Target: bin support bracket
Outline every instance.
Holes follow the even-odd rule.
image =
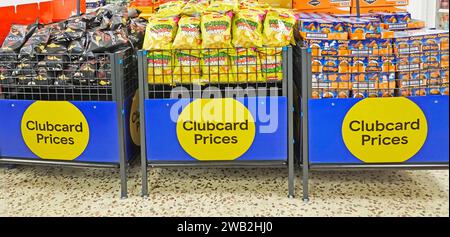
[[[292,64],[293,66],[292,57],[292,47],[289,47],[287,53],[288,53],[287,57],[284,57],[285,59],[287,58],[287,66],[283,67],[288,69],[287,75],[287,90],[288,92],[287,97],[288,101],[287,105],[288,121],[288,162],[288,198],[294,198],[295,194],[295,178],[294,149],[293,120],[294,113],[293,110],[294,107],[293,102],[293,71]],[[286,60],[283,61],[286,62]]]
[[[302,135],[301,133],[302,141],[302,166],[302,175],[303,195],[303,199],[305,203],[309,201],[309,147],[308,141],[309,137],[308,124],[308,103],[310,95],[311,80],[311,56],[307,49],[308,48],[302,48],[301,51],[301,107]]]
[[[147,61],[144,54],[144,51],[138,51],[138,68],[139,88],[145,88],[140,90],[139,91],[139,101],[140,121],[140,125],[141,157],[141,161],[142,187],[141,196],[147,199],[148,195],[148,169],[146,153],[146,144],[145,115],[144,117],[145,112],[145,108],[144,103],[147,98],[148,94],[148,86],[143,82],[147,82],[146,70],[143,70],[143,68],[148,68]]]

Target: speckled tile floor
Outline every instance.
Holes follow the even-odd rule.
[[[135,166],[130,169],[129,198],[123,200],[119,198],[119,181],[118,172],[114,170],[19,166],[10,170],[0,166],[0,216],[445,216],[449,217],[449,171],[330,171],[312,172],[311,177],[311,201],[305,204],[301,199],[301,181],[299,176],[296,181],[296,199],[287,199],[287,178],[284,169],[154,169],[149,172],[151,193],[147,200],[140,197],[140,180],[139,167]]]

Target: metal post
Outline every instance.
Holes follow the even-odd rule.
[[[144,104],[147,97],[145,94],[147,90],[143,88],[147,87],[147,77],[145,76],[147,71],[147,64],[146,55],[144,55],[145,51],[138,51],[138,62],[139,94],[139,99],[140,123],[141,153],[141,157],[142,189],[141,194],[144,198],[148,196],[148,178],[147,171],[148,165],[147,167],[146,146],[145,113],[145,108]]]
[[[119,150],[120,166],[121,192],[121,198],[123,199],[127,198],[127,170],[128,166],[127,162],[125,138],[124,124],[125,118],[124,110],[123,79],[124,74],[123,71],[123,52],[113,54],[112,59],[114,63],[113,70],[114,68],[113,77],[113,88],[116,94],[115,96],[115,101],[117,105],[118,127]]]
[[[76,3],[77,11],[77,16],[81,15],[81,0],[77,0],[77,5]]]
[[[309,146],[308,141],[309,137],[308,124],[308,103],[310,96],[310,89],[312,77],[311,76],[311,55],[307,48],[301,48],[301,91],[302,89],[301,98],[301,102],[302,136],[302,143],[303,147],[302,152],[302,159],[303,167],[302,171],[303,193],[303,200],[308,203],[309,200],[309,192],[308,188],[309,176]]]
[[[288,120],[288,175],[288,198],[294,198],[295,192],[295,182],[294,159],[294,147],[293,120],[294,107],[293,104],[293,63],[293,58],[292,47],[289,47],[287,53],[287,67],[288,71],[287,82],[287,88],[288,92],[287,97],[288,102],[287,106]]]
[[[356,0],[356,7],[357,17],[360,18],[360,0]]]

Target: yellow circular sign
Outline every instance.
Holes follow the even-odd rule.
[[[344,119],[342,126],[342,134],[345,145],[354,156],[367,163],[396,163],[405,162],[416,154],[422,147],[425,142],[428,132],[427,120],[422,110],[413,102],[406,98],[400,97],[398,98],[371,98],[365,99],[357,103],[349,110]]]
[[[132,140],[135,145],[140,146],[140,123],[139,98],[138,91],[136,91],[131,103],[130,116],[129,123],[130,135]]]
[[[177,123],[177,135],[180,144],[187,153],[196,159],[204,161],[214,160],[218,161],[229,160],[235,160],[244,154],[251,146],[254,140],[255,134],[255,122],[253,117],[249,110],[240,102],[231,98],[223,99],[197,99],[184,108],[179,117]]]
[[[73,160],[80,156],[87,146],[89,141],[89,126],[82,112],[75,106],[69,102],[65,101],[36,101],[27,108],[23,115],[21,123],[21,130],[24,141],[30,150],[37,156],[43,159]]]

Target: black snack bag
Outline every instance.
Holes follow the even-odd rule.
[[[128,11],[128,17],[131,18],[137,18],[140,14],[142,12],[137,9],[133,8],[129,8]]]
[[[129,44],[129,41],[126,30],[124,29],[119,29],[111,33],[113,36],[113,44],[111,48],[109,48],[109,51],[113,51],[117,49],[125,46]]]
[[[68,21],[66,28],[64,32],[65,38],[66,39],[69,41],[71,41],[82,38],[84,35],[87,28],[86,27],[86,22],[85,22],[80,18],[75,18]]]
[[[102,19],[101,23],[99,27],[99,29],[104,30],[106,30],[110,29],[111,25],[111,19],[106,16],[105,15]]]
[[[101,23],[102,22],[97,20],[97,17],[95,12],[90,12],[92,13],[88,13],[82,16],[81,17],[84,22],[86,22],[86,28],[89,29],[95,28],[99,26],[100,26]]]
[[[0,51],[1,53],[12,52],[18,52],[22,46],[26,41],[31,33],[32,34],[36,28],[34,27],[29,28],[25,25],[12,25],[9,33],[5,39],[1,48],[0,47]]]
[[[33,76],[29,76],[21,75],[17,77],[17,84],[22,85],[34,85],[33,80]]]
[[[103,7],[101,8],[99,8],[96,12],[96,16],[94,20],[93,20],[97,26],[97,24],[103,29],[108,29],[102,24],[106,24],[103,22],[109,20],[112,16],[112,12],[107,9]],[[108,22],[107,27],[109,27],[109,23]],[[103,26],[100,26],[101,25]]]
[[[20,50],[20,56],[23,57],[28,56],[33,57],[36,53],[38,54],[42,52],[45,48],[48,42],[50,34],[50,29],[46,28],[41,28],[30,37],[25,44]]]
[[[111,35],[107,32],[99,31],[101,30],[96,30],[96,31],[88,33],[88,40],[89,46],[87,51],[90,52],[94,53],[103,52],[107,50],[108,48],[112,46],[112,39]]]
[[[65,32],[67,22],[63,21],[63,22],[54,23],[46,26],[44,27],[50,29],[50,37],[49,41],[56,42],[67,42],[67,40],[65,37],[64,30]]]
[[[116,30],[123,27],[125,24],[126,26],[126,18],[122,17],[118,15],[114,15],[111,19],[110,28],[112,30]]]
[[[35,68],[32,62],[28,60],[22,60],[20,63],[15,66],[15,70],[12,72],[12,76],[34,76],[36,75]]]
[[[4,53],[0,53],[0,65],[2,66],[6,66],[12,68],[14,68],[15,64],[15,61],[16,63],[18,59],[18,55],[14,53],[2,52]]]
[[[46,55],[44,59],[45,60],[46,68],[49,71],[62,71],[64,68],[64,64],[68,63],[69,61],[69,60],[68,56],[64,55]]]
[[[50,85],[54,83],[52,83],[53,73],[48,71],[46,68],[42,67],[40,67],[39,69],[38,67],[38,72],[36,76],[33,79],[33,83],[36,85]]]
[[[81,54],[85,51],[86,37],[83,37],[83,38],[76,40],[73,41],[69,44],[67,49],[69,54]]]
[[[0,63],[0,85],[10,84],[9,85],[15,84],[15,81],[13,77],[12,78],[12,73],[13,69],[12,65],[4,65]]]
[[[147,25],[147,21],[145,19],[139,18],[135,18],[137,19],[131,19],[128,25],[129,27],[129,32],[128,37],[130,41],[134,46],[138,48],[142,48],[143,41],[144,41],[146,25]]]
[[[70,78],[67,74],[64,73],[62,73],[56,77],[54,81],[54,85],[70,85],[72,84],[71,80],[71,76]]]
[[[89,60],[89,61],[82,63],[78,71],[73,74],[73,79],[74,84],[81,85],[90,85],[95,83],[96,60]]]
[[[98,85],[105,86],[110,85],[111,81],[111,64],[110,60],[108,56],[101,56],[97,58],[98,64],[97,77],[98,81]]]
[[[68,64],[64,70],[55,78],[54,84],[57,85],[69,85],[78,84],[74,82],[74,80],[78,81],[81,74],[80,70],[79,72],[80,66],[80,62],[76,61],[72,61],[72,62]]]
[[[105,16],[109,18],[111,18],[113,16],[113,12],[106,6],[104,7],[102,7],[98,9],[96,13],[98,19],[99,18],[103,18]]]
[[[89,44],[87,52],[90,53],[97,53],[108,52],[113,51],[119,48],[127,45],[129,41],[126,32],[122,29],[114,31],[99,31],[99,30],[89,33],[88,40]]]
[[[54,42],[52,42],[46,46],[46,48],[41,52],[44,54],[66,54],[68,50],[67,49],[66,43],[53,41]]]

